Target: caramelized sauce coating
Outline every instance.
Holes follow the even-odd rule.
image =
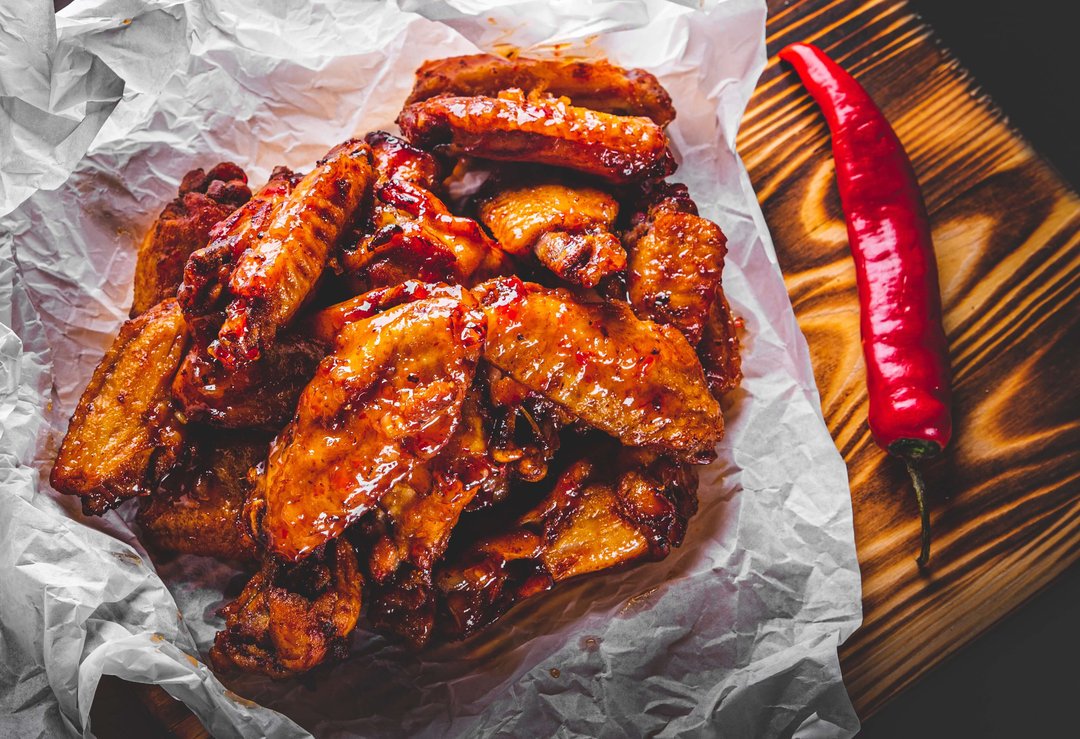
[[[304,673],[329,658],[342,659],[348,654],[348,638],[359,620],[363,580],[355,551],[346,539],[330,542],[298,565],[268,556],[237,599],[222,610],[226,620],[225,629],[217,634],[209,655],[213,666],[220,671],[239,669],[280,679]]]
[[[625,302],[581,303],[566,291],[548,289],[510,277],[487,282],[475,289],[487,316],[488,332],[483,358],[508,374],[525,387],[551,400],[591,426],[612,435],[626,445],[655,447],[685,458],[709,458],[724,429],[718,402],[709,393],[703,373],[691,347],[677,330],[637,319]]]
[[[338,336],[335,351],[321,362],[314,378],[301,395],[295,418],[274,441],[257,491],[265,508],[261,526],[269,550],[294,562],[343,531],[350,522],[371,509],[421,462],[433,458],[447,443],[459,424],[462,404],[472,380],[484,335],[483,316],[466,290],[459,288],[457,297],[446,294],[396,306],[380,314],[348,324]]]
[[[244,170],[230,162],[216,164],[208,173],[201,169],[189,171],[180,184],[178,196],[164,208],[145,236],[139,248],[134,279],[134,297],[130,315],[136,317],[161,301],[175,296],[182,281],[186,262],[193,252],[206,246],[211,237],[211,229],[252,197]]]
[[[149,494],[176,460],[182,445],[182,425],[176,417],[169,388],[188,344],[188,329],[176,299],[169,299],[124,324],[115,340],[98,365],[74,412],[50,476],[51,485],[61,493],[80,496],[85,513],[99,515],[128,498]]]
[[[478,54],[426,61],[416,72],[416,82],[405,106],[442,94],[461,96],[494,96],[503,89],[518,88],[527,92],[542,91],[557,97],[566,96],[578,106],[608,113],[649,117],[660,126],[667,126],[676,116],[669,94],[652,74],[640,69],[624,69],[605,60],[583,61],[518,57],[510,59],[488,54]]]
[[[464,154],[494,160],[539,163],[576,170],[615,183],[625,183],[665,177],[676,168],[663,129],[648,118],[613,115],[570,105],[561,99],[536,95],[526,98],[520,90],[509,90],[496,97],[435,97],[406,106],[397,120],[403,134],[414,145],[438,150],[456,156]]]

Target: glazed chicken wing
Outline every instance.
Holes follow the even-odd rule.
[[[295,418],[273,442],[264,475],[260,479],[255,506],[265,508],[261,525],[269,549],[287,559],[298,560],[315,547],[339,535],[350,522],[371,509],[420,463],[437,455],[458,426],[462,402],[471,383],[484,332],[483,315],[475,307],[475,301],[463,288],[447,288],[439,295],[398,306],[346,326],[337,337],[336,350],[321,363],[314,378],[301,395]]]
[[[510,60],[490,54],[478,54],[427,61],[416,71],[416,81],[406,106],[442,94],[461,96],[494,96],[503,89],[518,88],[527,92],[542,91],[557,97],[566,96],[578,106],[620,115],[646,116],[661,126],[667,126],[675,117],[675,111],[668,94],[653,75],[641,69],[624,69],[604,60],[586,62],[557,59],[534,59],[519,57]]]
[[[373,177],[369,147],[361,141],[347,141],[331,150],[315,169],[301,180],[273,214],[252,245],[240,255],[228,283],[229,302],[224,323],[209,351],[229,371],[257,358],[298,311],[322,274],[334,245],[355,215],[370,187]]]
[[[723,421],[718,403],[709,392],[702,370],[692,349],[678,330],[637,319],[625,302],[579,303],[567,291],[547,289],[512,278],[503,278],[482,284],[476,290],[487,317],[488,333],[484,346],[484,358],[529,389],[547,397],[589,425],[616,437],[625,445],[656,447],[685,458],[707,458],[723,432]]]
[[[618,238],[611,231],[618,214],[618,203],[611,195],[593,187],[568,185],[553,177],[512,180],[501,183],[478,201],[477,210],[480,219],[504,250],[517,255],[534,253],[540,263],[566,281],[593,288],[607,275],[620,271],[626,266],[626,255]]]
[[[680,329],[691,345],[698,344],[711,307],[719,292],[727,239],[717,225],[697,215],[696,208],[682,185],[664,187],[669,192],[647,204],[634,216],[632,228],[624,236],[628,254],[627,286],[630,303],[638,317]]]
[[[726,298],[721,291],[711,306],[697,351],[711,391],[718,399],[738,386],[742,378],[740,347],[738,335],[738,324],[732,313]]]
[[[190,255],[184,268],[183,281],[176,296],[189,322],[222,309],[227,298],[226,288],[238,257],[255,243],[272,218],[300,179],[299,175],[284,167],[277,167],[273,171],[268,182],[247,202],[211,229],[208,244]]]
[[[259,549],[240,517],[249,488],[248,471],[266,457],[270,437],[249,433],[242,439],[205,436],[196,441],[193,457],[184,468],[172,471],[153,495],[140,499],[138,519],[145,540],[159,551],[209,556],[246,563],[258,561]]]
[[[375,542],[370,559],[371,585],[368,614],[375,626],[401,635],[417,648],[427,643],[434,625],[435,599],[431,581],[432,568],[446,550],[451,534],[462,513],[477,496],[498,497],[507,483],[507,468],[493,459],[489,445],[489,423],[484,414],[483,399],[475,385],[463,404],[460,425],[447,445],[437,457],[416,467],[407,480],[393,488],[380,502],[386,530]]]
[[[301,392],[313,376],[317,366],[326,353],[326,344],[301,333],[289,331],[278,336],[257,359],[230,372],[225,370],[219,361],[209,353],[207,343],[200,340],[195,341],[185,357],[173,382],[172,388],[175,400],[188,420],[223,428],[256,428],[277,431],[292,418]]]
[[[216,670],[227,671],[237,668],[279,679],[307,672],[328,658],[342,659],[348,654],[348,638],[359,619],[363,583],[355,551],[346,539],[329,542],[298,565],[269,556],[238,598],[223,609],[227,625],[216,637],[209,656]]]
[[[661,178],[671,173],[675,167],[663,129],[648,118],[615,115],[573,106],[560,99],[536,95],[527,98],[518,90],[510,90],[493,97],[434,97],[405,107],[397,120],[403,134],[414,145],[442,150],[451,155],[465,154],[493,160],[531,162],[567,168],[590,174],[611,182],[622,183]]]
[[[341,261],[355,288],[366,290],[414,279],[428,282],[445,281],[468,284],[508,271],[509,264],[504,254],[473,219],[453,215],[436,193],[439,169],[434,157],[385,132],[374,132],[365,138],[372,148],[377,178],[371,215],[355,242],[344,245]]]
[[[207,245],[213,227],[252,197],[244,171],[231,162],[222,162],[207,172],[201,169],[190,171],[182,180],[177,198],[166,206],[145,236],[139,248],[134,279],[134,298],[130,316],[135,317],[163,300],[174,297],[183,278],[185,264],[191,253]]]
[[[690,517],[696,510],[696,476],[691,468],[643,450],[617,451],[608,447],[593,457],[580,459],[565,470],[549,495],[505,532],[483,537],[438,569],[435,580],[440,598],[441,628],[449,638],[463,638],[498,618],[517,602],[549,589],[556,582],[645,559],[661,559],[681,543]],[[613,460],[613,470],[606,469],[598,460]]]
[[[117,337],[97,367],[76,408],[58,454],[50,479],[52,486],[61,493],[81,496],[85,513],[100,515],[126,498],[149,494],[176,459],[182,444],[181,425],[176,417],[169,389],[188,342],[188,329],[175,298],[161,303],[123,325]]]

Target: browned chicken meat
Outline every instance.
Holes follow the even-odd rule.
[[[684,337],[677,330],[637,319],[625,302],[581,303],[566,291],[543,288],[512,277],[489,281],[476,289],[487,318],[488,332],[484,347],[484,359],[526,387],[556,403],[586,423],[615,437],[627,445],[655,447],[685,458],[708,458],[723,432],[723,421],[718,403],[709,392],[700,364]]]
[[[285,332],[267,347],[257,359],[229,372],[209,353],[206,341],[196,340],[182,362],[172,385],[173,395],[186,419],[222,428],[256,428],[277,431],[292,418],[301,392],[313,376],[317,365],[326,354],[327,344],[297,332]]]
[[[518,88],[527,92],[542,91],[557,97],[568,97],[578,106],[608,113],[649,117],[660,126],[667,126],[675,117],[675,111],[669,95],[652,74],[640,69],[624,69],[605,60],[581,61],[517,57],[510,59],[488,54],[477,54],[427,61],[416,71],[416,82],[405,106],[443,94],[459,96],[494,96],[503,89]]]
[[[225,629],[217,634],[210,655],[214,668],[224,671],[236,669],[282,678],[306,672],[329,658],[342,659],[348,654],[348,639],[359,620],[363,580],[354,549],[344,538],[327,543],[300,564],[288,563],[269,555],[237,599],[222,610],[226,620]]]
[[[222,162],[206,172],[202,169],[191,170],[182,180],[177,198],[167,205],[146,234],[139,248],[134,279],[134,297],[130,317],[137,316],[163,300],[176,296],[177,290],[183,279],[185,264],[193,252],[206,246],[211,237],[211,228],[251,198],[244,171],[232,162]]]
[[[661,178],[673,172],[675,167],[663,129],[648,118],[615,115],[573,106],[561,99],[540,95],[526,96],[519,90],[508,90],[495,97],[435,97],[406,106],[397,120],[403,134],[412,144],[456,156],[464,154],[494,160],[539,163],[576,170],[611,182],[622,183]]]
[[[682,185],[658,187],[660,194],[649,199],[634,216],[631,228],[624,238],[629,256],[627,286],[630,303],[638,317],[678,328],[692,345],[698,345],[710,309],[719,291],[727,240],[717,225],[698,216],[696,207]]]
[[[567,467],[548,496],[506,531],[482,538],[437,569],[436,582],[440,598],[440,628],[449,638],[463,638],[498,618],[516,603],[549,589],[554,583],[644,559],[660,559],[682,543],[688,520],[696,510],[696,475],[690,466],[672,461],[643,450],[615,450],[604,444],[594,453]],[[616,463],[609,468],[604,463],[614,457]]]
[[[509,271],[509,263],[503,253],[474,220],[452,214],[436,193],[439,183],[439,167],[434,157],[385,132],[374,132],[365,138],[372,148],[377,176],[372,212],[352,242],[344,244],[341,261],[355,288],[362,291],[415,279],[427,282],[445,281],[466,284]]]
[[[259,548],[240,517],[249,488],[248,471],[266,457],[270,437],[249,432],[241,439],[204,434],[194,442],[190,459],[181,467],[170,472],[154,495],[141,498],[137,519],[145,540],[157,551],[202,555],[246,563],[259,561]]]
[[[225,319],[209,351],[229,371],[257,358],[301,307],[322,274],[334,245],[357,213],[373,181],[370,147],[359,141],[347,141],[331,150],[312,172],[305,176],[285,198],[253,243],[239,256],[228,282],[229,301]]]
[[[593,187],[566,184],[556,176],[504,178],[477,202],[477,211],[480,219],[505,251],[517,255],[533,253],[541,264],[566,281],[588,287],[596,287],[605,276],[622,271],[626,264],[626,255],[618,238],[611,231],[618,215],[618,203],[610,194]]]
[[[101,515],[127,498],[149,494],[173,464],[182,445],[182,428],[176,416],[170,388],[189,339],[183,315],[175,298],[161,303],[123,325],[117,337],[97,367],[75,410],[50,477],[51,485],[61,493],[81,496],[84,512]]]
[[[740,347],[738,332],[738,322],[733,315],[726,297],[721,292],[711,306],[697,351],[711,391],[718,399],[738,386],[742,378]]]
[[[315,376],[300,398],[295,418],[272,444],[265,472],[258,484],[256,506],[263,507],[261,527],[270,550],[287,559],[296,561],[321,544],[339,535],[349,523],[373,508],[398,483],[405,479],[418,464],[439,454],[459,425],[462,404],[472,380],[484,335],[483,314],[476,309],[474,299],[463,288],[443,288],[430,297],[399,305],[375,316],[348,324],[338,335],[336,349],[320,365]]]

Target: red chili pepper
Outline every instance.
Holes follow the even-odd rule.
[[[878,445],[905,462],[915,489],[922,525],[921,551],[917,561],[921,568],[928,563],[930,543],[929,520],[919,462],[941,453],[951,436],[950,376],[936,264],[926,210],[911,163],[893,129],[865,90],[853,78],[815,46],[794,43],[781,50],[778,56],[791,64],[823,112],[831,132],[837,182],[855,264],[861,311],[861,333],[867,372],[870,429]]]

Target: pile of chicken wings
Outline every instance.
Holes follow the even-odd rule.
[[[213,556],[256,570],[240,596],[228,605],[211,656],[215,667],[287,677],[344,655],[364,602],[367,622],[420,648],[435,639],[462,639],[497,619],[515,604],[576,576],[664,556],[681,542],[696,507],[697,465],[710,461],[724,428],[719,399],[741,380],[737,328],[720,286],[727,239],[717,225],[700,217],[685,187],[664,180],[675,168],[664,127],[676,117],[669,96],[651,74],[610,64],[476,55],[426,62],[399,117],[400,137],[381,131],[337,145],[306,175],[279,166],[258,191],[232,162],[189,173],[140,245],[132,315],[98,366],[72,418],[50,478],[58,492],[80,496],[85,513],[99,515],[135,497],[142,538],[153,551]]]

